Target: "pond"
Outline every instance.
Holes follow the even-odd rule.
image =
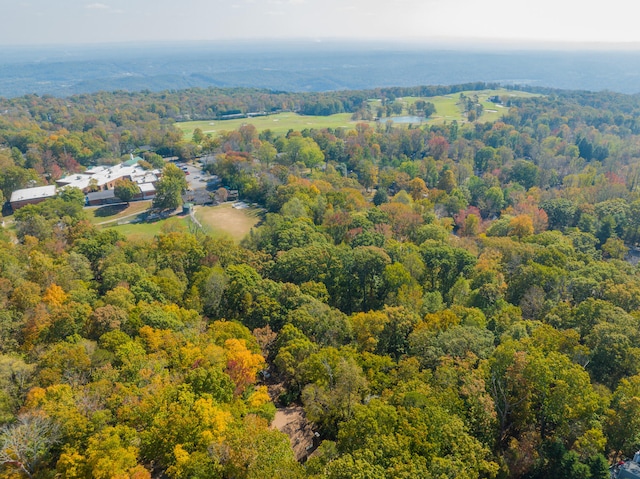
[[[397,117],[394,117],[388,118],[395,123],[408,124],[419,124],[426,120],[425,119],[424,117],[414,116],[401,116]]]

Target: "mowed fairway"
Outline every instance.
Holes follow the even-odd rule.
[[[229,120],[212,120],[185,122],[179,122],[175,125],[182,131],[186,139],[190,139],[195,129],[199,128],[206,134],[218,135],[225,131],[233,131],[246,124],[253,124],[259,132],[269,129],[276,135],[285,135],[290,129],[300,131],[306,128],[322,129],[327,128],[340,128],[353,129],[357,123],[362,122],[374,125],[374,121],[351,121],[351,113],[345,113],[328,116],[309,116],[301,115],[291,112],[280,113],[280,114],[258,117]],[[404,110],[401,116],[408,115],[407,108],[418,100],[423,100],[434,104],[436,111],[423,125],[449,123],[454,120],[463,123],[467,121],[463,111],[458,103],[461,93],[468,97],[477,96],[479,103],[483,105],[484,110],[478,121],[483,122],[497,121],[508,110],[505,106],[495,104],[489,101],[489,97],[497,95],[503,98],[531,97],[540,95],[527,92],[503,89],[490,90],[466,91],[446,95],[420,98],[416,97],[397,98],[400,102],[404,103]],[[378,99],[371,99],[368,103],[373,115],[382,102]],[[380,123],[384,125],[388,120],[393,120],[394,116],[381,118]],[[400,122],[395,126],[403,126]]]
[[[499,120],[506,112],[507,108],[489,101],[490,97],[495,96],[517,98],[527,98],[541,95],[521,91],[502,89],[494,90],[464,91],[447,95],[421,98],[413,97],[406,97],[399,100],[405,103],[405,107],[416,102],[418,100],[423,100],[434,104],[436,111],[426,122],[426,124],[436,124],[449,123],[454,120],[460,123],[467,121],[461,108],[458,104],[461,93],[468,97],[477,96],[479,103],[483,106],[484,110],[478,121],[483,122],[489,122]]]
[[[246,124],[253,124],[259,132],[269,129],[278,135],[286,134],[291,129],[299,131],[308,128],[314,128],[318,129],[329,128],[354,128],[357,122],[351,121],[351,113],[345,113],[328,116],[311,116],[301,115],[291,112],[286,112],[268,116],[227,120],[215,120],[184,122],[176,123],[176,126],[183,131],[185,138],[191,138],[195,129],[200,128],[205,134],[209,133],[216,135],[224,131],[233,131]]]
[[[206,233],[213,236],[228,236],[236,242],[238,242],[248,234],[252,228],[256,226],[262,218],[263,210],[258,208],[251,207],[243,209],[233,208],[232,203],[226,203],[221,205],[212,207],[197,207],[195,213],[196,218],[201,222]]]

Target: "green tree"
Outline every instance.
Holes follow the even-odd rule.
[[[456,189],[457,183],[453,171],[447,168],[442,171],[440,175],[440,178],[437,185],[439,189],[444,190],[449,194],[455,187]]]
[[[509,174],[511,180],[520,184],[527,189],[529,189],[537,183],[539,175],[539,168],[534,163],[524,160],[518,160],[513,165]]]
[[[632,456],[635,451],[640,447],[640,376],[636,375],[621,380],[613,395],[608,416],[605,430],[610,443],[611,448],[616,451],[620,451],[627,456]]]
[[[295,136],[290,138],[285,149],[285,154],[287,157],[289,164],[294,164],[298,162],[301,162],[309,168],[314,168],[324,161],[324,155],[318,145],[312,138]]]
[[[340,422],[352,417],[354,407],[362,401],[367,385],[361,367],[351,358],[340,357],[335,350],[328,348],[309,357],[301,366],[314,381],[303,390],[302,397],[306,413],[310,420],[314,421],[329,438],[335,438],[338,432],[338,426]]]
[[[295,459],[287,436],[281,432],[267,428],[267,422],[254,415],[248,415],[241,424],[229,431],[224,442],[217,450],[226,451],[226,460],[224,465],[225,477],[234,477],[250,479],[261,479],[267,477],[275,479],[300,479],[304,476],[302,468]]]
[[[162,177],[156,185],[156,195],[153,201],[154,208],[165,209],[174,209],[178,207],[182,204],[182,195],[186,190],[188,186],[184,173],[178,167],[170,163],[164,167]]]
[[[555,199],[547,200],[541,203],[539,206],[547,212],[549,228],[552,229],[564,229],[574,225],[576,220],[577,210],[576,206],[573,201],[563,198],[557,198]]]
[[[132,199],[141,191],[137,184],[128,179],[120,179],[115,182],[114,189],[114,193],[116,197],[120,199],[120,200],[129,204]]]
[[[356,279],[359,286],[359,295],[361,299],[361,310],[366,311],[375,305],[379,290],[382,290],[383,275],[386,267],[391,261],[385,251],[380,248],[373,246],[359,246],[353,250],[353,255],[352,272]]]
[[[380,206],[380,205],[388,202],[388,195],[387,191],[383,188],[382,187],[378,187],[375,193],[373,198],[373,202],[375,206]]]
[[[270,166],[272,162],[276,159],[277,155],[277,151],[275,147],[270,143],[264,140],[258,150],[257,155],[260,162],[264,164],[268,167]]]

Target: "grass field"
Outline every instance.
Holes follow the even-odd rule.
[[[347,113],[328,116],[305,116],[289,112],[269,116],[228,120],[212,120],[175,123],[177,127],[182,130],[186,138],[190,139],[195,128],[199,128],[205,133],[218,134],[224,131],[232,131],[245,124],[253,124],[259,132],[268,129],[278,135],[287,133],[291,129],[299,131],[308,128],[354,128],[357,122],[351,120],[351,114]],[[433,103],[436,108],[436,113],[423,124],[439,124],[456,120],[460,123],[466,121],[460,108],[457,104],[460,93],[441,96],[420,98],[414,97],[406,97],[399,100],[405,103],[405,110],[402,115],[407,115],[406,107],[420,99]],[[505,108],[494,104],[488,101],[489,96],[533,97],[538,95],[526,92],[503,89],[492,90],[470,91],[462,92],[467,96],[476,95],[485,109],[479,121],[496,121],[504,114]],[[371,99],[369,105],[374,114],[381,100]],[[382,124],[393,118],[381,118]],[[372,124],[375,122],[366,122]]]
[[[149,240],[164,231],[175,230],[187,231],[191,222],[188,216],[175,216],[166,219],[148,223],[131,223],[120,225],[104,225],[104,227],[113,229],[119,232],[131,240]]]
[[[268,116],[228,120],[215,120],[184,122],[176,123],[176,126],[183,131],[185,138],[191,138],[195,129],[199,128],[205,133],[218,134],[224,131],[230,131],[235,130],[244,124],[253,124],[260,131],[269,129],[278,135],[285,134],[291,129],[300,131],[306,128],[314,128],[318,129],[327,128],[336,128],[340,127],[353,128],[357,122],[351,121],[351,113],[338,114],[329,116],[310,116],[300,115],[290,112],[286,112]]]
[[[430,124],[439,124],[455,120],[459,122],[467,121],[463,116],[463,112],[457,103],[462,92],[466,96],[470,97],[477,95],[479,101],[485,109],[479,120],[483,122],[490,121],[497,121],[505,112],[506,108],[501,105],[497,105],[489,101],[489,97],[497,95],[501,97],[511,97],[518,98],[539,96],[539,95],[521,91],[502,89],[497,89],[493,90],[467,91],[446,95],[426,98],[410,97],[401,98],[407,106],[421,99],[433,103],[436,109],[436,113],[425,123]]]
[[[253,227],[261,220],[263,210],[257,208],[235,209],[230,202],[219,206],[211,207],[197,207],[195,215],[202,224],[205,233],[212,236],[226,236],[237,242],[246,236]],[[119,225],[112,223],[103,224],[103,228],[112,228],[132,240],[148,240],[164,232],[175,230],[188,231],[194,227],[189,217],[180,215],[149,223],[131,223]]]
[[[252,228],[256,226],[261,219],[263,210],[256,208],[237,209],[232,207],[232,203],[226,203],[221,205],[212,207],[197,207],[195,214],[196,217],[202,224],[206,233],[213,236],[227,236],[238,242],[247,235]]]
[[[133,216],[145,211],[151,207],[151,201],[138,201],[136,202],[132,202],[127,206],[126,204],[108,205],[93,208],[86,208],[85,211],[89,219],[92,224],[106,224],[112,222],[116,222],[121,219],[126,217]]]

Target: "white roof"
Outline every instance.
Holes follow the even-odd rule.
[[[10,202],[15,202],[28,200],[35,199],[52,197],[56,195],[56,185],[47,185],[49,186],[36,187],[17,190],[12,193],[11,197]]]
[[[156,189],[152,183],[144,183],[138,185],[140,189],[141,192],[152,192],[156,191]]]
[[[96,174],[108,169],[108,167],[102,166],[95,166],[91,168],[86,170],[85,173],[88,174]]]
[[[134,181],[140,186],[143,184],[148,183],[154,183],[158,181],[158,176],[154,174],[147,172],[145,172],[147,173],[143,176],[134,177]]]
[[[73,174],[56,181],[60,185],[64,185],[77,188],[84,190],[89,187],[90,181],[94,178],[99,187],[116,180],[120,178],[129,177],[135,182],[140,178],[150,177],[150,181],[157,181],[157,177],[154,177],[153,172],[147,171],[137,165],[131,166],[127,166],[120,164],[111,167],[101,166],[94,167],[81,174]],[[142,182],[148,182],[143,179]]]

